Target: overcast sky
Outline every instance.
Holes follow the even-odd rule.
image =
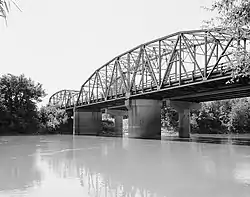
[[[13,6],[11,16],[10,14],[7,28],[3,20],[0,21],[0,75],[9,73],[18,75],[22,73],[36,81],[42,83],[48,95],[44,100],[43,104],[47,103],[49,98],[53,93],[62,89],[71,89],[80,90],[81,86],[94,71],[116,56],[140,44],[175,32],[185,30],[200,29],[203,20],[211,17],[211,13],[206,11],[201,7],[211,5],[212,0],[66,0],[17,0],[23,12],[19,12]]]

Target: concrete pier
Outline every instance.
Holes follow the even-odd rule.
[[[181,101],[170,101],[170,106],[171,106],[178,112],[179,116],[179,137],[182,138],[189,138],[190,136],[191,127],[190,124],[190,110],[193,109],[200,109],[201,106],[200,103],[185,102]]]
[[[139,138],[156,139],[160,139],[161,137],[161,106],[162,102],[158,100],[146,99],[134,99],[132,100],[127,100],[126,102],[126,106],[128,110],[128,137],[133,138]]]
[[[75,134],[78,135],[97,135],[100,131],[101,133],[102,125],[102,118],[100,110],[96,109],[80,109],[80,108],[75,110],[74,119],[74,124]]]
[[[116,116],[114,117],[115,121],[115,132],[116,136],[122,136],[123,134],[123,116]]]

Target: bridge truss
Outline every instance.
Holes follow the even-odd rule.
[[[79,93],[79,91],[73,90],[61,90],[52,95],[49,100],[49,104],[55,106],[57,106],[61,108],[66,108],[71,106],[75,106]]]
[[[160,92],[176,86],[181,87],[187,85],[224,77],[226,75],[230,75],[230,66],[232,66],[235,60],[232,56],[232,52],[239,46],[245,49],[249,49],[249,37],[244,33],[240,39],[233,38],[226,30],[220,29],[211,29],[209,30],[199,30],[178,32],[138,46],[116,57],[95,71],[83,84],[79,92],[63,90],[56,93],[50,99],[50,104],[55,104],[60,103],[61,107],[84,106],[107,102],[137,96],[146,96],[158,91]]]

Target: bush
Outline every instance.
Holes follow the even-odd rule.
[[[68,116],[65,110],[58,108],[60,107],[54,106],[44,106],[46,107],[41,107],[41,108],[38,114],[40,124],[40,128],[43,129],[47,130],[48,133],[59,133],[60,128],[62,128],[68,121]]]
[[[168,105],[166,105],[164,104],[161,110],[161,124],[162,126],[167,128],[167,130],[172,130],[176,131],[178,128],[178,112],[173,108]]]
[[[250,133],[250,100],[249,98],[245,98],[243,99],[238,99],[238,103],[237,101],[232,107],[232,109],[230,115],[230,125],[229,130],[234,133]]]

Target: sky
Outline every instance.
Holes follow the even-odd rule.
[[[202,8],[204,6],[209,7],[213,1],[211,0],[69,0],[16,0],[16,1],[23,12],[19,12],[13,5],[8,20],[8,25],[6,26],[4,20],[0,18],[0,75],[10,73],[16,75],[23,74],[37,82],[41,83],[46,91],[47,95],[43,100],[42,105],[46,105],[50,96],[57,91],[64,89],[80,90],[81,86],[94,71],[116,56],[143,43],[159,38],[178,31],[200,29],[203,20],[206,20],[212,17],[213,13],[207,11]]]

